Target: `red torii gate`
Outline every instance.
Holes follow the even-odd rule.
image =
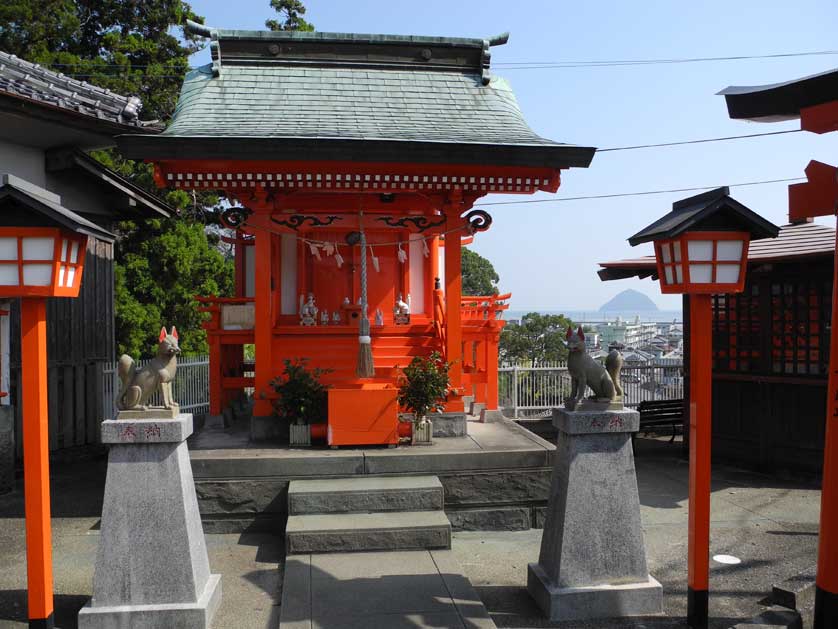
[[[814,629],[832,629],[838,626],[838,231],[836,231],[836,252],[834,256],[829,368],[819,542]],[[725,97],[731,118],[758,120],[799,119],[802,130],[820,134],[838,131],[838,69],[776,85],[749,87],[729,87],[721,92]],[[823,216],[838,216],[838,168],[812,160],[805,169],[808,182],[789,185],[789,217],[791,221]]]

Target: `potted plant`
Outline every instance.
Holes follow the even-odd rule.
[[[433,352],[427,357],[416,356],[404,370],[399,380],[398,400],[401,407],[414,414],[413,421],[412,443],[416,445],[432,443],[433,429],[432,421],[428,420],[428,414],[433,411],[442,411],[443,402],[449,390],[449,375],[450,363],[445,362],[439,352]]]
[[[283,373],[269,383],[278,395],[274,403],[274,414],[279,418],[289,422],[290,432],[289,441],[291,445],[306,446],[311,445],[311,433],[310,424],[323,423],[327,422],[327,412],[328,408],[327,395],[328,386],[321,383],[320,377],[332,371],[328,369],[314,368],[309,371],[305,357],[293,360],[285,359]]]

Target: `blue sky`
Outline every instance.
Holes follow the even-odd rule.
[[[492,63],[680,58],[756,55],[837,49],[838,4],[832,0],[789,1],[708,0],[692,3],[665,1],[567,1],[431,0],[415,3],[380,0],[306,0],[307,18],[321,31],[361,32],[486,37],[510,30],[510,43],[492,49]],[[529,124],[538,133],[554,140],[602,148],[794,129],[799,123],[756,124],[729,120],[723,98],[714,94],[728,85],[755,85],[782,81],[838,67],[838,55],[784,59],[598,68],[493,70],[510,81]],[[594,309],[624,288],[640,289],[663,308],[679,308],[681,297],[661,295],[655,282],[630,280],[602,283],[597,276],[598,262],[651,253],[651,247],[630,248],[625,239],[669,210],[673,201],[695,193],[678,193],[626,198],[501,206],[491,210],[495,221],[490,231],[479,235],[472,248],[492,261],[501,278],[501,289],[513,291],[513,309],[547,308]],[[483,201],[579,196],[717,185],[801,176],[811,158],[838,165],[838,135],[793,134],[728,142],[598,154],[589,169],[565,170],[558,194],[527,197],[493,195]],[[267,0],[193,0],[192,5],[211,27],[261,29],[272,13]],[[787,221],[787,184],[732,188],[732,196],[779,225]],[[210,56],[206,51],[196,54],[192,65],[204,64]]]

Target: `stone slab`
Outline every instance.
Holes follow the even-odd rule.
[[[565,621],[601,618],[643,616],[662,614],[662,585],[650,575],[645,582],[612,585],[602,584],[597,586],[560,588],[551,584],[539,564],[531,563],[528,567],[527,590],[550,621]]]
[[[452,551],[410,551],[290,555],[286,562],[280,621],[280,629],[409,629],[425,628],[494,629],[494,623],[451,552]]]
[[[196,603],[99,606],[93,607],[89,601],[79,612],[78,621],[78,629],[112,629],[119,627],[134,629],[209,629],[212,625],[212,621],[221,602],[222,593],[221,576],[217,574],[211,574],[207,582],[204,591]]]
[[[101,424],[101,440],[103,444],[122,444],[120,445],[163,443],[179,443],[184,441],[192,434],[193,428],[192,414],[181,414],[175,419],[128,419],[106,420]]]
[[[532,529],[531,508],[524,506],[514,507],[488,507],[477,509],[463,509],[451,510],[446,512],[453,530],[457,531],[468,530],[495,531],[518,531]]]
[[[813,565],[806,570],[773,586],[772,591],[772,599],[775,605],[794,610],[800,610],[812,606],[815,601],[817,565]]]
[[[150,407],[140,410],[119,410],[116,419],[121,421],[128,420],[163,419],[176,419],[181,415],[179,406],[175,405],[171,408],[157,407]]]
[[[639,428],[639,412],[631,409],[600,411],[569,411],[561,407],[553,410],[553,424],[556,429],[566,434],[627,433],[637,432]]]
[[[534,447],[530,449],[486,451],[480,450],[445,452],[432,451],[403,456],[401,449],[385,451],[367,451],[364,461],[365,474],[436,473],[449,471],[495,469],[529,467],[543,467],[549,464],[547,450]]]
[[[464,437],[468,434],[468,425],[465,413],[433,413],[430,417],[433,423],[433,437],[443,438]]]
[[[336,552],[451,548],[451,524],[442,511],[420,512],[369,513],[289,516],[286,528],[286,547],[288,553],[319,553]]]
[[[505,418],[501,410],[492,410],[482,409],[479,415],[479,421],[482,423],[492,423],[496,422],[503,421]]]
[[[802,619],[798,611],[786,609],[782,607],[773,607],[766,610],[757,616],[748,621],[736,624],[730,629],[803,629],[803,624]]]
[[[364,473],[364,453],[360,451],[318,451],[280,450],[272,449],[261,449],[198,450],[191,452],[191,460],[195,479],[213,479],[276,477],[339,476],[349,476]]]
[[[510,469],[478,471],[466,471],[438,476],[445,491],[445,506],[498,506],[506,504],[537,503],[547,504],[550,494],[552,469],[546,466],[541,468]]]
[[[291,481],[288,491],[288,511],[290,515],[395,511],[426,511],[443,509],[443,488],[438,478],[433,476],[376,477],[318,480],[303,480]]]

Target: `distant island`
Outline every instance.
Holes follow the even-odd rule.
[[[646,295],[638,291],[631,289],[626,289],[615,296],[610,300],[599,308],[599,312],[613,311],[632,312],[643,312],[658,311],[659,309],[655,303]]]

